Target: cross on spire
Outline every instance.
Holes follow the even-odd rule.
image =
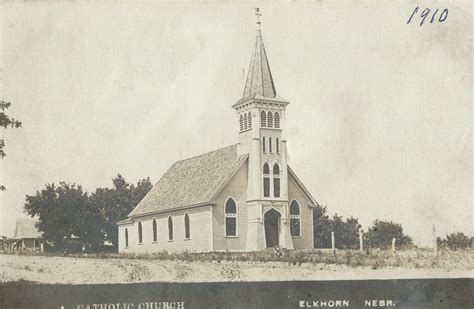
[[[260,16],[262,16],[262,13],[260,13],[260,9],[258,8],[259,7],[255,8],[255,15],[257,16],[257,20],[256,24],[258,25],[258,30],[260,30],[261,21],[260,20]]]

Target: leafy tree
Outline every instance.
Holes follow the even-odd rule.
[[[335,240],[336,248],[341,249],[354,249],[358,248],[359,244],[359,228],[361,228],[357,218],[350,217],[344,221],[342,217],[335,214],[332,220],[332,229],[335,233]]]
[[[463,233],[459,232],[455,233],[452,233],[448,235],[446,235],[446,238],[442,239],[439,236],[437,239],[438,247],[444,248],[448,248],[453,250],[469,248],[472,246],[472,239]]]
[[[149,178],[144,179],[139,181],[136,186],[132,184],[127,183],[125,179],[119,174],[113,180],[114,188],[98,188],[91,196],[91,201],[95,206],[103,215],[103,230],[105,235],[105,239],[111,242],[117,247],[118,242],[118,229],[116,225],[117,222],[124,219],[152,188],[152,185]]]
[[[314,237],[314,248],[327,248],[331,247],[331,229],[330,220],[328,215],[326,215],[326,206],[321,206],[317,205],[313,210],[313,223],[314,231],[313,229]]]
[[[403,229],[401,225],[397,223],[393,223],[392,221],[387,221],[375,220],[373,224],[369,229],[367,236],[367,243],[369,247],[376,248],[387,249],[391,247],[393,237],[396,238],[396,244],[400,247],[407,245],[412,244],[411,238],[403,233]]]
[[[43,232],[43,238],[52,243],[55,250],[60,251],[66,250],[69,240],[74,236],[79,237],[85,245],[93,250],[98,250],[103,242],[103,236],[101,230],[101,215],[98,209],[93,206],[90,202],[87,194],[80,185],[70,184],[64,182],[60,182],[58,187],[53,184],[47,184],[45,189],[36,192],[36,194],[31,196],[26,195],[26,203],[24,207],[25,212],[32,216],[38,216],[39,220],[38,226],[39,230]]]
[[[5,109],[6,110],[11,106],[11,102],[0,101],[0,127],[6,128],[10,127],[14,128],[18,128],[21,127],[21,122],[12,118],[5,113]],[[4,140],[0,138],[0,157],[3,159],[6,155],[3,149],[5,145]],[[6,189],[4,185],[0,185],[0,190],[3,191]]]
[[[331,248],[331,232],[335,233],[336,248],[340,249],[347,248],[357,248],[359,244],[358,231],[361,226],[359,223],[357,218],[350,217],[344,221],[342,216],[334,215],[331,219],[326,213],[326,207],[318,206],[313,209],[314,243],[315,248]]]

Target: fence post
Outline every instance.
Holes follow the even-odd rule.
[[[392,252],[395,252],[396,248],[395,250],[396,238],[393,238],[392,241]]]
[[[363,253],[363,233],[361,228],[359,228],[359,240],[360,248],[360,252]]]
[[[433,224],[432,229],[433,244],[434,252],[437,253],[438,249],[436,233],[436,229],[435,224]]]
[[[335,253],[335,248],[336,250],[335,245],[335,233],[333,232],[331,232],[331,243],[333,252]]]

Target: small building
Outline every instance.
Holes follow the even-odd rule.
[[[286,111],[289,102],[277,94],[260,30],[258,30],[252,59],[242,97],[232,107],[236,115],[236,124],[239,143],[174,163],[124,221],[118,222],[119,252],[158,252],[164,250],[173,252],[182,251],[255,251],[278,246],[287,249],[313,249],[313,210],[318,204],[288,164],[287,152]]]
[[[37,219],[17,219],[16,227],[14,236],[9,239],[10,245],[10,250],[24,250],[39,251],[43,251],[43,242],[41,238],[42,233],[36,228]]]

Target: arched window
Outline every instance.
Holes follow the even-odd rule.
[[[280,116],[278,112],[275,112],[274,117],[274,127],[276,128],[280,128]]]
[[[276,151],[278,155],[280,152],[279,138],[276,138]]]
[[[265,154],[266,150],[266,144],[265,137],[262,137],[262,143],[263,151]]]
[[[153,242],[157,242],[157,224],[155,219],[154,218],[152,223],[153,229]]]
[[[267,120],[267,124],[269,128],[272,128],[273,126],[273,116],[272,112],[269,111],[268,113]]]
[[[290,204],[290,232],[291,236],[300,236],[300,207],[297,201],[296,200],[292,200]]]
[[[269,137],[269,152],[272,153],[272,139],[273,138]]]
[[[190,221],[189,216],[186,212],[184,219],[185,229],[185,239],[190,239]]]
[[[243,116],[241,113],[240,118],[240,131],[244,130],[243,129]]]
[[[264,197],[269,197],[270,195],[270,189],[269,166],[266,162],[263,167],[263,183],[264,193]]]
[[[261,114],[261,127],[266,127],[266,115],[265,111],[262,111]]]
[[[252,120],[251,113],[249,110],[248,115],[248,128],[252,128]]]
[[[168,227],[169,237],[169,241],[172,241],[173,239],[173,223],[172,218],[170,215],[168,218]]]
[[[143,241],[142,236],[142,224],[139,220],[138,225],[138,242],[140,245]]]
[[[247,118],[247,114],[245,112],[244,117],[244,121],[243,119],[244,125],[244,129],[247,129],[247,120],[248,122]]]
[[[273,179],[274,193],[274,197],[280,197],[280,170],[279,165],[275,163],[273,167]]]
[[[128,234],[128,230],[129,229],[125,228],[125,247],[128,247],[129,241]]]
[[[263,173],[264,175],[268,175],[269,173],[269,167],[268,163],[265,163],[263,167]]]
[[[233,198],[228,198],[225,204],[225,236],[237,236],[237,207],[236,203]]]

